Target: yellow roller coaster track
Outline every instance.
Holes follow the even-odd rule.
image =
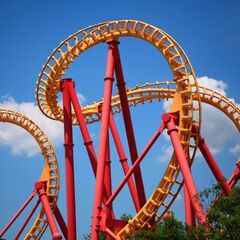
[[[21,114],[14,111],[4,109],[0,109],[0,122],[4,122],[14,124],[24,129],[32,135],[32,136],[37,142],[41,150],[43,156],[45,160],[45,164],[41,175],[39,181],[47,181],[47,187],[46,192],[49,198],[50,196],[52,200],[51,205],[52,210],[53,209],[57,201],[59,190],[59,170],[56,156],[53,148],[51,143],[47,137],[41,129],[29,118]],[[24,238],[25,240],[36,239],[40,238],[44,232],[47,226],[47,220],[42,207],[33,225],[30,230]]]
[[[129,222],[118,234],[122,239],[126,239],[134,234],[142,228],[151,228],[149,222],[154,216],[159,221],[167,210],[168,210],[176,198],[183,184],[180,174],[180,170],[177,165],[173,165],[172,160],[171,160],[163,177],[155,190],[145,205],[137,214],[133,219],[129,220]],[[175,82],[156,82],[154,83],[147,83],[140,86],[138,85],[134,88],[128,89],[127,93],[129,106],[134,107],[146,103],[152,103],[154,100],[159,102],[163,99],[172,99],[175,95]],[[201,102],[205,103],[214,107],[225,113],[228,118],[232,120],[232,121],[240,132],[240,111],[239,107],[226,97],[219,93],[206,87],[199,86],[199,95],[193,92],[193,99],[197,101],[200,95]],[[102,103],[102,99],[100,102],[84,107],[83,112],[87,122],[92,123],[101,120],[98,111],[98,106]],[[121,112],[121,109],[119,95],[117,95],[112,97],[112,110],[114,114]],[[195,145],[189,145],[190,148],[195,148]],[[194,156],[191,157],[191,163],[194,159]],[[176,190],[172,191],[174,184]],[[160,214],[156,213],[160,212]]]
[[[192,124],[197,124],[200,128],[201,122],[201,100],[206,103],[215,107],[222,111],[232,120],[239,130],[239,108],[232,102],[222,95],[202,86],[199,91],[195,74],[188,58],[183,50],[173,38],[160,29],[148,24],[139,21],[129,20],[120,20],[97,24],[79,31],[71,35],[58,46],[49,57],[42,69],[37,83],[36,94],[37,102],[40,109],[45,115],[52,119],[56,120],[63,121],[63,113],[62,109],[58,104],[58,93],[60,90],[60,82],[73,60],[88,49],[102,42],[121,37],[134,37],[142,39],[150,43],[160,51],[168,63],[173,73],[173,77],[174,83],[167,82],[163,83],[158,82],[141,86],[137,86],[127,92],[129,104],[131,106],[136,106],[141,103],[151,102],[155,99],[159,100],[164,99],[173,98],[171,111],[180,111],[179,136],[184,149],[191,148],[191,161],[193,161],[197,147],[197,143],[190,143]],[[123,240],[140,229],[150,227],[149,222],[152,218],[156,218],[160,219],[163,214],[170,207],[180,190],[182,183],[180,172],[174,153],[165,172],[165,173],[158,186],[145,205],[137,214],[134,218],[130,220],[126,226],[117,233]],[[87,123],[92,123],[99,120],[98,109],[98,103],[82,108]],[[113,113],[121,112],[119,96],[112,97],[112,109]],[[72,117],[73,124],[78,124],[74,111]],[[177,186],[177,190],[173,190],[173,186]],[[160,216],[156,215],[160,210]]]
[[[179,127],[178,131],[181,142],[184,149],[188,149],[192,132],[192,124],[195,123],[200,127],[201,123],[201,104],[199,98],[197,102],[197,107],[193,107],[193,92],[199,97],[196,77],[194,71],[188,58],[177,42],[166,33],[160,29],[148,24],[139,21],[129,20],[121,20],[98,24],[79,31],[73,34],[61,43],[52,53],[43,67],[37,83],[36,94],[37,102],[40,109],[48,118],[63,121],[63,113],[62,109],[58,104],[58,93],[60,89],[60,82],[66,70],[76,57],[91,47],[103,42],[121,37],[134,37],[142,39],[148,42],[160,51],[168,63],[173,73],[173,78],[176,84],[176,88],[172,105],[171,111],[179,111]],[[153,218],[157,212],[153,209],[158,209],[160,205],[168,207],[167,203],[162,201],[172,192],[170,190],[176,181],[179,171],[175,155],[173,154],[170,161],[165,175],[162,180],[162,188],[155,191],[156,199],[164,199],[160,202],[153,202],[147,206],[146,205],[128,225],[128,233],[133,226],[140,226],[145,227],[149,223],[142,217]],[[192,149],[190,158],[193,159],[198,145],[194,144],[189,145]],[[78,124],[74,112],[72,113],[73,124]],[[125,228],[118,235],[124,236]]]

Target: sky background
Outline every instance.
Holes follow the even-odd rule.
[[[239,90],[240,21],[239,16],[240,2],[236,0],[224,1],[172,1],[168,3],[164,1],[122,1],[115,3],[111,1],[51,1],[12,1],[0,0],[0,25],[1,33],[0,42],[1,50],[0,67],[1,73],[0,108],[8,108],[25,114],[34,120],[46,133],[54,145],[58,159],[61,175],[61,184],[59,204],[64,216],[66,215],[64,194],[65,190],[63,146],[63,124],[48,119],[40,113],[35,101],[35,85],[42,66],[55,47],[69,35],[87,26],[106,21],[122,19],[134,19],[146,22],[162,29],[174,37],[183,48],[190,59],[200,83],[221,92],[239,104]],[[8,221],[32,191],[34,183],[40,176],[44,163],[38,147],[32,138],[19,128],[5,123],[0,123],[1,166],[0,185],[1,190],[0,205],[0,229]],[[167,64],[159,52],[147,43],[137,39],[120,39],[120,51],[127,87],[133,87],[137,84],[148,82],[172,80],[172,74]],[[235,128],[225,116],[212,107],[203,106],[203,134],[226,177],[229,177],[235,166],[240,150],[239,134]],[[107,50],[106,44],[100,44],[81,55],[70,67],[65,76],[76,79],[76,88],[81,97],[82,104],[90,104],[94,101],[98,101],[103,95],[103,81]],[[89,232],[94,186],[94,180],[78,128],[74,132],[75,149],[76,185],[78,232],[79,239]],[[148,140],[160,124],[161,114],[165,111],[168,104],[156,102],[152,105],[148,104],[132,109],[132,115],[139,153],[143,149]],[[166,168],[171,151],[169,139],[164,135],[142,163],[144,181],[147,197],[154,190]],[[201,156],[197,156],[192,172],[198,189],[210,186],[214,179]],[[126,188],[114,204],[117,216],[126,213],[135,214]],[[115,187],[120,180],[122,173],[114,147],[112,143],[113,178]],[[183,199],[182,192],[173,206],[173,210],[178,219],[184,220]],[[100,123],[88,126],[97,151]],[[115,120],[123,138],[124,134],[121,115],[117,115]],[[5,237],[12,240],[20,223],[20,220]],[[48,239],[49,231],[42,239]]]

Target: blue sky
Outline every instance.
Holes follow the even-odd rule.
[[[240,22],[239,17],[240,1],[172,1],[168,3],[164,1],[123,1],[116,3],[109,1],[98,1],[89,3],[81,1],[8,1],[2,0],[0,4],[1,54],[0,66],[1,72],[0,107],[9,107],[29,115],[45,130],[55,147],[61,171],[61,184],[60,206],[65,215],[64,180],[64,166],[61,124],[49,121],[39,113],[38,109],[35,105],[35,85],[42,66],[54,48],[69,35],[82,28],[103,21],[122,19],[137,19],[161,28],[175,38],[180,44],[188,55],[198,77],[208,85],[222,91],[229,97],[239,103],[239,88]],[[0,124],[1,167],[0,186],[4,190],[1,195],[0,206],[0,229],[31,191],[34,182],[38,179],[43,163],[37,147],[18,128],[7,127]],[[153,47],[146,43],[135,39],[122,39],[119,47],[128,88],[140,83],[171,80],[171,73],[164,59]],[[234,167],[234,163],[239,155],[239,135],[223,114],[219,114],[214,109],[205,107],[203,121],[206,138],[226,176],[230,174]],[[107,46],[102,44],[91,49],[78,58],[67,72],[67,76],[75,78],[77,85],[77,90],[82,96],[83,104],[89,104],[93,101],[97,101],[103,94],[102,80],[104,76]],[[75,141],[77,196],[78,208],[78,234],[81,240],[81,234],[89,232],[89,222],[92,206],[91,201],[93,192],[94,182],[77,127],[74,134]],[[132,113],[138,146],[140,152],[159,124],[161,115],[164,110],[161,104],[157,103],[134,109]],[[164,137],[159,141],[160,147],[152,150],[147,160],[152,162],[143,162],[144,178],[148,196],[153,190],[166,166],[167,161],[161,161],[161,157],[165,157],[169,142]],[[211,184],[213,177],[200,156],[196,161],[193,171],[196,184],[200,189]],[[125,212],[134,214],[132,207],[123,205],[120,201],[127,201],[128,197],[126,189],[116,205],[118,214]],[[180,196],[173,209],[179,219],[184,219],[182,200]],[[89,126],[97,150],[99,124]],[[113,167],[115,174],[115,186],[121,177],[120,166],[114,163]],[[120,131],[122,129],[121,116],[116,119]],[[116,152],[113,148],[112,157],[117,161]],[[10,231],[10,238],[15,235]],[[2,210],[8,208],[7,213]]]

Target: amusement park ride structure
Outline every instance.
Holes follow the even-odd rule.
[[[74,170],[73,135],[73,125],[79,126],[86,150],[96,179],[91,230],[91,240],[98,240],[100,230],[106,234],[107,239],[129,239],[142,229],[152,229],[157,222],[161,220],[176,198],[182,186],[184,186],[184,197],[186,224],[195,227],[197,219],[198,224],[207,225],[206,214],[203,210],[191,172],[191,167],[198,147],[216,179],[221,185],[223,193],[227,195],[240,178],[240,162],[236,163],[236,168],[231,177],[227,180],[224,176],[200,133],[201,123],[201,102],[211,105],[224,113],[240,131],[240,110],[233,102],[219,93],[205,87],[198,86],[195,74],[190,62],[183,50],[173,38],[160,29],[140,21],[128,20],[120,20],[97,24],[74,33],[61,43],[52,53],[43,67],[37,83],[36,96],[38,105],[43,114],[52,119],[63,122],[64,131],[67,213],[67,223],[63,218],[57,204],[59,189],[59,170],[57,160],[52,146],[48,139],[43,132],[33,121],[19,113],[4,109],[0,109],[0,121],[16,124],[30,133],[37,140],[45,159],[45,165],[40,179],[36,182],[33,192],[13,218],[0,232],[1,238],[33,198],[37,196],[38,200],[14,239],[19,239],[25,228],[40,204],[42,205],[40,212],[24,239],[41,239],[46,227],[50,227],[53,239],[66,239],[73,240],[77,239],[77,233]],[[173,73],[173,82],[156,82],[151,84],[139,85],[132,89],[127,89],[123,73],[118,46],[121,37],[134,37],[142,39],[150,43],[162,53]],[[106,70],[104,81],[104,96],[102,100],[89,106],[81,107],[75,88],[75,83],[72,79],[63,77],[66,70],[75,59],[86,50],[104,41],[108,46]],[[138,152],[130,109],[144,103],[163,99],[173,99],[170,110],[162,115],[162,121],[152,137],[139,155]],[[166,170],[158,185],[150,197],[146,199],[142,174],[140,164],[165,129],[168,134],[174,150]],[[116,219],[113,205],[115,199],[127,183],[136,212],[135,216],[128,221]],[[112,189],[112,179],[109,138],[110,132],[115,144],[124,176],[116,189]],[[116,113],[122,113],[130,156],[127,158],[114,118]],[[98,154],[97,155],[87,125],[99,121],[101,122]],[[117,96],[112,96],[114,77],[115,75],[118,92]],[[58,93],[62,91],[63,107],[58,105]]]

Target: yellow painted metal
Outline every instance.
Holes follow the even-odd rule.
[[[51,207],[53,209],[57,201],[59,190],[59,186],[60,182],[59,177],[59,171],[57,159],[53,148],[51,143],[45,134],[38,125],[37,125],[29,118],[17,112],[9,110],[4,109],[0,109],[0,122],[4,122],[14,124],[24,129],[32,135],[32,136],[37,142],[41,150],[43,156],[45,160],[45,165],[43,169],[42,173],[38,181],[47,181],[47,187],[46,192],[48,196],[52,198]],[[41,209],[33,225],[29,231],[24,238],[25,240],[36,239],[40,238],[44,232],[47,226],[47,221],[46,217],[42,208]]]
[[[71,62],[83,52],[99,43],[118,37],[134,37],[142,39],[153,45],[156,49],[162,53],[172,71],[177,92],[173,106],[174,110],[179,111],[179,137],[184,149],[188,148],[190,140],[192,127],[193,123],[198,124],[199,128],[201,124],[201,104],[199,98],[197,102],[198,108],[193,108],[193,98],[192,91],[198,93],[198,89],[196,77],[194,71],[188,58],[182,49],[175,40],[162,30],[151,25],[139,21],[131,20],[119,20],[98,24],[84,29],[71,35],[58,46],[52,53],[43,67],[37,82],[36,93],[36,97],[39,108],[46,116],[52,119],[63,121],[63,110],[58,104],[58,93],[60,89],[60,81],[63,77],[66,69],[69,68]],[[169,165],[162,180],[161,191],[157,190],[154,208],[152,204],[145,205],[143,209],[131,220],[127,226],[118,233],[122,238],[127,234],[133,232],[136,227],[139,229],[148,226],[148,223],[155,213],[160,206],[168,205],[164,201],[169,191],[172,187],[179,173],[178,164],[174,153],[169,162]],[[191,153],[191,159],[193,159],[197,149],[195,144]],[[72,115],[73,124],[78,124],[74,111]],[[93,121],[92,113],[89,112],[88,117]],[[144,214],[149,212],[152,214]]]
[[[182,186],[183,182],[182,182],[178,166],[174,165],[170,162],[164,175],[157,187],[145,205],[135,217],[129,221],[129,223],[117,234],[123,239],[127,239],[128,237],[133,235],[142,228],[148,228],[152,227],[148,223],[152,217],[156,217],[158,221],[161,219],[164,214],[170,207],[176,198]],[[142,104],[153,103],[153,101],[159,101],[169,99],[177,98],[179,94],[176,94],[175,82],[156,82],[154,83],[148,83],[140,86],[138,85],[134,88],[128,89],[127,93],[129,105],[131,107],[141,106]],[[228,118],[232,120],[239,132],[240,130],[240,108],[224,95],[208,88],[207,87],[199,86],[199,94],[193,91],[193,100],[198,101],[199,95],[202,102],[208,104],[216,108],[225,113]],[[98,113],[98,106],[102,103],[103,99],[99,102],[96,102],[89,106],[83,107],[83,112],[86,119],[90,124],[101,119]],[[119,96],[120,95],[112,96],[112,108],[113,114],[121,113],[121,108]],[[195,149],[197,145],[192,143],[189,147],[191,149]],[[191,155],[191,163],[194,159],[194,155]],[[175,190],[172,192],[173,187],[175,184]],[[160,210],[161,214],[157,214]],[[175,171],[174,173],[171,169]]]

